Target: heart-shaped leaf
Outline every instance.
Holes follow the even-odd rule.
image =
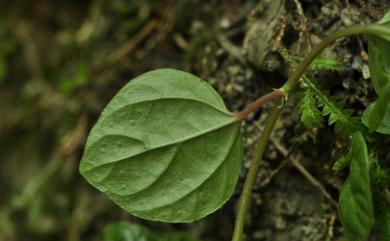
[[[190,74],[172,69],[162,69],[145,73],[133,80],[123,87],[107,106],[89,135],[80,167],[81,174],[94,186],[104,193],[120,206],[132,214],[147,219],[171,222],[189,222],[204,217],[221,207],[232,196],[239,174],[243,154],[242,139],[236,119],[226,108],[221,97],[209,84]]]
[[[351,159],[350,173],[341,190],[339,200],[339,211],[340,219],[346,235],[351,241],[366,241],[373,225],[375,221],[374,216],[372,197],[372,193],[370,184],[369,165],[367,149],[365,141],[361,132],[357,132],[352,135]]]

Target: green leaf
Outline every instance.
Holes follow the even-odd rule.
[[[381,24],[379,25],[390,27],[390,11],[388,11],[383,18],[379,21],[378,20],[378,24]],[[390,41],[390,36],[388,35],[382,35],[380,36],[388,41]]]
[[[368,35],[368,47],[369,59],[368,63],[371,77],[375,91],[379,94],[382,90],[382,88],[390,82],[390,57],[388,53],[390,52],[390,36],[384,37],[384,36]],[[377,23],[390,28],[390,10],[382,20]]]
[[[170,222],[190,222],[201,218],[220,208],[232,195],[239,175],[243,154],[242,138],[239,129],[239,125],[232,113],[228,112],[221,97],[209,84],[188,73],[171,69],[162,69],[148,72],[136,78],[122,88],[106,107],[101,116],[89,135],[80,165],[80,172],[91,184],[103,192],[117,204],[132,214],[146,219]]]
[[[322,118],[321,111],[318,110],[316,101],[313,93],[310,89],[306,89],[303,94],[303,96],[300,101],[299,104],[299,109],[301,113],[301,115],[300,119],[307,128],[312,128],[323,125],[322,124]]]
[[[362,118],[362,122],[368,127],[370,131],[377,131],[384,134],[390,134],[390,83],[388,83],[383,89],[381,94],[380,94],[378,99],[367,108],[363,114]]]
[[[104,229],[104,241],[159,241],[156,236],[149,232],[149,230],[145,229],[145,228],[138,225],[132,224],[125,222],[120,222],[116,223],[107,225]]]
[[[199,241],[198,239],[189,234],[180,232],[154,233],[143,227],[142,226],[126,222],[119,222],[107,225],[104,230],[104,241]]]
[[[336,71],[340,71],[340,70],[342,66],[341,62],[339,60],[328,57],[323,56],[319,56],[311,63],[309,68],[315,70],[325,70]]]
[[[382,88],[389,82],[390,72],[390,57],[386,53],[390,53],[390,42],[376,36],[369,36],[368,41],[368,47],[369,59],[368,63],[370,72],[371,80],[372,80],[375,91],[379,94]]]
[[[351,160],[350,173],[346,181],[342,187],[339,199],[339,211],[340,219],[346,235],[351,241],[366,241],[374,223],[374,215],[371,189],[370,182],[369,164],[366,144],[362,134],[357,132],[352,135]]]
[[[390,22],[390,11],[388,11],[383,18],[379,21],[377,22],[380,24],[389,24]]]

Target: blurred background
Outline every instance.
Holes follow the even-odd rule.
[[[251,149],[260,132],[266,115],[260,110],[242,125],[247,151],[241,178],[236,193],[224,208],[203,220],[190,224],[165,224],[140,220],[126,213],[87,183],[77,171],[87,135],[103,108],[118,90],[134,77],[151,69],[167,67],[188,71],[208,81],[222,95],[230,111],[238,111],[257,97],[282,84],[288,77],[291,70],[282,53],[305,53],[325,35],[343,27],[377,21],[390,6],[389,0],[212,0],[208,1],[194,0],[34,0],[0,0],[0,241],[39,240],[61,240],[74,241],[103,240],[103,229],[107,224],[121,220],[139,223],[154,230],[185,230],[205,240],[229,240],[233,228],[236,205],[251,154]],[[253,197],[253,207],[248,225],[248,240],[278,240],[283,241],[336,240],[340,234],[340,226],[336,217],[337,211],[327,198],[291,165],[283,164],[283,154],[270,144]],[[302,163],[336,200],[340,184],[345,176],[332,173],[331,166],[346,146],[345,141],[334,135],[332,127],[307,131],[300,125],[296,107],[296,98],[292,97],[277,127],[275,137],[288,147],[293,144],[298,147]],[[355,37],[337,42],[326,54],[340,61],[344,67],[340,72],[317,73],[317,79],[359,114],[375,97],[367,75],[367,51],[365,37]]]

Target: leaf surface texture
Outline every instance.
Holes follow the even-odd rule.
[[[88,138],[84,155],[80,164],[80,172],[91,184],[103,192],[117,204],[132,214],[146,219],[170,222],[189,222],[206,216],[222,206],[232,196],[239,174],[243,154],[242,139],[236,119],[226,108],[221,97],[209,84],[190,74],[172,69],[161,69],[146,73],[129,82],[110,102],[93,128]]]

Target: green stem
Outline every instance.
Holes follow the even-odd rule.
[[[277,119],[283,107],[285,101],[282,99],[282,105],[274,107],[270,115],[264,128],[263,132],[258,141],[249,171],[246,179],[244,185],[240,200],[238,213],[237,216],[232,241],[242,241],[243,237],[245,220],[250,206],[251,192],[256,179],[257,172],[260,166],[262,158],[264,152],[270,136],[275,125]]]
[[[336,41],[337,39],[350,36],[364,34],[381,35],[390,36],[390,30],[388,27],[384,27],[379,25],[370,25],[366,26],[357,26],[346,28],[342,30],[337,31],[326,37],[318,44],[311,51],[304,59],[300,64],[296,70],[290,77],[287,82],[283,85],[282,89],[286,94],[292,91],[297,85],[301,77],[308,68],[315,58],[328,46]]]
[[[283,105],[273,109],[268,119],[262,134],[257,144],[252,162],[246,179],[244,185],[242,194],[240,200],[232,241],[243,241],[245,221],[250,205],[251,192],[256,178],[257,172],[260,166],[263,155],[273,129],[280,113],[283,107]],[[379,25],[370,25],[366,26],[360,26],[350,27],[333,33],[325,38],[317,45],[311,51],[300,64],[280,90],[283,93],[287,95],[289,93],[297,86],[301,77],[316,57],[328,46],[340,38],[356,35],[366,34],[390,36],[390,29]]]

